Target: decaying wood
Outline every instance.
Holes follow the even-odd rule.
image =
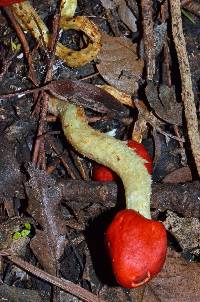
[[[186,217],[200,217],[200,181],[195,181],[182,184],[152,184],[151,209],[157,209],[163,211],[169,209],[178,213]],[[94,182],[90,181],[88,182],[76,180],[70,180],[66,181],[62,181],[59,185],[61,187],[63,198],[66,200],[71,200],[76,201],[82,203],[100,203],[107,207],[114,207],[116,204],[119,191],[115,182],[109,182],[105,183],[101,182]]]

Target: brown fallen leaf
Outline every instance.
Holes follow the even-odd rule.
[[[115,9],[121,1],[122,0],[100,0],[102,6],[106,9]]]
[[[136,25],[137,20],[132,11],[125,0],[121,0],[118,9],[118,13],[120,18],[125,25],[133,32],[137,32],[137,23]]]
[[[176,101],[175,88],[174,86],[170,87],[169,87],[165,85],[160,85],[158,88],[153,82],[149,82],[145,90],[148,101],[151,107],[154,111],[158,117],[159,117],[163,120],[171,124],[180,125],[182,125],[182,105]]]
[[[200,263],[188,262],[179,255],[174,253],[169,253],[165,265],[163,269],[159,275],[155,278],[145,287],[143,295],[140,300],[137,300],[137,302],[188,302],[188,301],[195,302],[199,302],[200,292],[200,284],[199,280],[200,270]]]
[[[62,100],[67,101],[71,101],[76,104],[80,105],[86,108],[89,108],[98,112],[102,113],[106,113],[110,112],[116,115],[127,115],[128,111],[126,107],[121,104],[116,98],[109,93],[97,86],[87,83],[81,81],[63,80],[57,80],[51,82],[45,86],[45,89],[49,90],[52,95]]]
[[[163,269],[159,274],[146,285],[142,287],[134,289],[124,289],[120,287],[109,287],[105,286],[100,290],[99,295],[103,298],[111,302],[118,301],[141,302],[189,302],[187,301],[195,302],[199,302],[200,288],[199,278],[200,270],[200,263],[188,262],[181,257],[178,253],[173,252],[169,252],[166,261],[165,265]]]
[[[120,90],[132,95],[137,88],[137,83],[141,78],[144,64],[142,60],[138,59],[136,50],[136,46],[128,39],[124,37],[112,37],[103,32],[102,37],[102,47],[97,59],[101,63],[97,64],[97,68],[103,78],[107,82],[111,85]]]
[[[192,181],[192,174],[190,169],[187,165],[186,167],[182,167],[172,172],[165,176],[162,180],[163,183],[183,183]]]
[[[28,198],[28,212],[35,220],[38,224],[40,228],[36,229],[36,234],[31,241],[31,248],[33,252],[45,270],[49,273],[56,275],[58,265],[57,263],[63,252],[65,243],[65,223],[60,211],[59,207],[59,203],[61,198],[61,190],[56,186],[55,182],[46,172],[36,169],[31,165],[28,170],[30,177],[29,182],[25,184]]]

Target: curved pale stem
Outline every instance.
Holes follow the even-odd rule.
[[[150,213],[151,177],[144,166],[145,161],[134,152],[123,142],[93,129],[88,124],[83,109],[71,103],[67,104],[56,99],[50,99],[49,106],[49,111],[54,114],[60,116],[64,133],[67,139],[78,152],[95,161],[108,167],[117,173],[122,180],[125,190],[127,208],[135,210],[147,218],[151,218]]]

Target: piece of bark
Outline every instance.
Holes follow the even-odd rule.
[[[158,209],[162,211],[169,209],[178,213],[186,217],[200,217],[200,181],[194,181],[182,184],[153,184],[152,187],[151,205],[152,209]],[[99,182],[72,180],[73,181],[67,180],[69,181],[63,181],[58,184],[62,191],[62,195],[63,199],[76,201],[87,204],[90,203],[101,203],[107,207],[114,207],[116,204],[119,191],[115,182],[109,182],[107,183]]]
[[[28,172],[30,176],[30,180],[25,184],[26,192],[28,199],[28,206],[27,210],[29,214],[33,217],[40,227],[35,230],[36,234],[31,241],[30,247],[42,266],[47,272],[51,274],[56,275],[58,270],[58,259],[62,256],[66,242],[65,237],[66,231],[65,226],[65,222],[61,215],[60,206],[61,193],[59,188],[56,188],[55,182],[46,172],[38,170],[34,166],[30,165],[28,169]]]
[[[105,183],[98,181],[92,181],[72,180],[68,180],[66,181],[64,180],[59,182],[59,186],[61,189],[63,198],[66,200],[71,200],[76,201],[82,203],[101,203],[107,207],[111,207],[115,206],[117,198],[117,187],[116,183],[112,182]]]
[[[186,217],[200,217],[200,181],[195,181],[182,184],[154,184],[152,187],[152,191],[151,202],[152,208],[160,209],[162,211],[169,209],[178,213]]]

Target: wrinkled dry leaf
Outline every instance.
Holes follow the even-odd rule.
[[[178,254],[174,252],[169,252],[167,257],[166,262],[162,271],[146,285],[142,287],[130,290],[130,298],[126,301],[135,302],[189,302],[187,301],[195,302],[199,302],[200,290],[199,276],[200,272],[200,263],[192,263],[185,260]]]
[[[50,92],[54,96],[62,100],[66,101],[70,101],[74,103],[101,113],[106,113],[110,112],[116,115],[127,115],[128,111],[126,107],[121,104],[116,98],[104,90],[96,86],[82,81],[62,80],[57,80],[52,82],[45,86]]]
[[[122,0],[100,0],[102,5],[105,9],[115,9],[119,4]]]
[[[34,218],[39,225],[40,229],[36,229],[36,234],[31,241],[31,248],[38,259],[40,263],[46,271],[56,276],[57,265],[57,261],[61,256],[63,252],[65,241],[65,223],[60,211],[59,205],[61,197],[61,191],[56,185],[54,180],[43,171],[37,170],[31,165],[28,170],[30,177],[29,183],[26,183],[26,190],[28,198],[28,211],[30,215]]]
[[[104,33],[102,35],[102,48],[98,56],[99,64],[97,64],[97,68],[103,78],[111,85],[120,90],[132,95],[137,88],[137,83],[141,78],[144,64],[142,60],[138,59],[136,50],[136,46],[128,39],[124,37],[112,37]]]
[[[136,25],[137,20],[136,18],[129,7],[127,5],[126,1],[124,0],[119,4],[118,11],[118,13],[120,18],[125,25],[133,32],[137,32],[137,23]]]
[[[169,252],[167,257],[166,262],[162,271],[146,285],[135,289],[125,290],[119,287],[109,287],[105,286],[100,290],[99,294],[102,298],[106,299],[111,302],[117,301],[142,302],[189,302],[187,301],[195,302],[199,302],[200,290],[199,273],[200,275],[200,263],[188,262],[179,255],[173,252]]]
[[[199,302],[200,292],[200,284],[199,279],[200,271],[200,267],[199,263],[192,263],[188,262],[179,256],[168,255],[166,263],[161,273],[148,284],[150,285],[146,287],[142,301],[143,302],[187,302],[189,301],[194,302]]]
[[[187,165],[186,167],[182,167],[172,172],[165,176],[163,180],[161,181],[164,183],[183,183],[192,181],[192,174],[190,169]]]
[[[153,82],[149,82],[145,90],[148,101],[151,107],[155,112],[157,116],[161,118],[163,120],[171,124],[180,125],[182,125],[182,105],[176,101],[175,88],[174,86],[172,87],[171,88],[165,85],[160,85],[158,88]]]
[[[166,228],[173,234],[176,239],[183,250],[191,253],[197,256],[200,254],[200,224],[199,219],[191,217],[192,218],[180,217],[175,213],[171,211],[167,211],[167,217],[164,223]]]

